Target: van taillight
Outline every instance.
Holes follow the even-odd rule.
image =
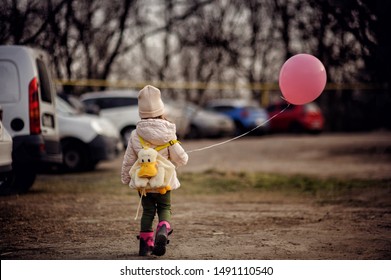
[[[30,81],[29,86],[29,106],[30,128],[30,133],[33,134],[40,134],[41,132],[40,119],[39,100],[38,89],[38,85],[37,78],[35,77]]]

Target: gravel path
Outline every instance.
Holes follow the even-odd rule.
[[[329,201],[320,201],[313,197],[293,197],[279,192],[228,192],[215,195],[185,195],[179,188],[172,197],[173,212],[172,223],[174,230],[166,255],[160,258],[152,256],[146,259],[367,259],[391,259],[391,192],[390,188],[373,187],[355,191]],[[118,172],[118,182],[122,158],[112,162],[99,165],[95,172],[80,176],[79,192],[58,191],[53,187],[48,190],[38,188],[40,184],[56,175],[39,175],[36,187],[27,195],[0,197],[0,249],[1,259],[145,259],[138,256],[138,239],[139,220],[134,221],[138,200],[137,195],[119,182],[109,186],[116,191],[104,193],[93,192],[94,184],[105,182],[104,172]],[[391,133],[371,133],[367,134],[306,136],[280,136],[248,137],[205,151],[192,153],[188,166],[181,168],[179,172],[200,172],[211,169],[230,171],[252,171],[339,177],[366,178],[391,178]],[[184,147],[189,150],[213,144],[219,141],[204,140],[200,141],[184,141]],[[87,187],[91,191],[82,191]]]

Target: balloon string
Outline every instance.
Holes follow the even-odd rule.
[[[283,113],[285,110],[289,108],[290,104],[288,103],[286,107],[284,108],[278,113],[262,123],[254,128],[242,134],[235,137],[222,142],[217,143],[212,145],[201,148],[195,149],[188,151],[186,151],[188,154],[191,153],[205,150],[216,147],[221,145],[226,144],[233,141],[238,139],[246,135],[263,126],[279,115]]]
[[[146,189],[144,188],[142,188],[140,192],[140,199],[138,205],[136,214],[134,220],[137,220],[139,213],[140,208],[142,201],[143,196],[146,196]]]

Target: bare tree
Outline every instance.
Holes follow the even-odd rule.
[[[183,57],[182,62],[183,76],[187,82],[197,82],[203,85],[197,89],[197,103],[203,103],[208,85],[212,80],[220,83],[228,80],[224,77],[232,70],[237,73],[235,67],[239,68],[241,41],[237,36],[241,36],[240,27],[234,26],[241,14],[236,10],[237,6],[228,1],[215,1],[193,12],[192,16],[185,22],[175,28],[181,47]]]
[[[111,2],[95,0],[87,2],[74,2],[72,22],[77,33],[77,40],[80,41],[82,50],[86,65],[86,78],[106,79],[110,73],[111,68],[116,58],[121,52],[125,37],[125,32],[128,27],[127,22],[131,6],[133,2],[132,0],[110,1]]]
[[[51,17],[55,17],[66,4],[67,0],[58,1],[54,4],[49,0],[45,2],[41,1],[25,0],[27,1],[9,0],[4,0],[0,8],[0,17],[1,21],[0,25],[2,31],[0,37],[0,43],[7,43],[23,45],[34,44],[39,36],[46,32]]]
[[[0,42],[4,44],[25,44],[45,48],[53,55],[58,77],[66,79],[86,78],[91,79],[106,79],[115,74],[112,69],[119,69],[118,64],[124,63],[126,57],[136,57],[138,62],[128,66],[134,71],[141,73],[146,69],[148,79],[159,81],[176,80],[203,83],[198,92],[201,97],[211,81],[236,83],[247,82],[251,84],[277,80],[278,69],[286,59],[298,52],[307,52],[318,56],[328,67],[329,81],[389,81],[389,50],[381,45],[389,46],[389,40],[384,27],[389,20],[381,8],[385,1],[354,0],[350,1],[320,0],[316,1],[295,0],[291,1],[271,0],[183,0],[173,1],[151,0],[147,1],[125,0],[95,0],[87,1],[65,0],[4,0],[0,8]]]

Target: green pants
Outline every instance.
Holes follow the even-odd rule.
[[[153,221],[157,212],[157,216],[158,214],[159,221],[165,221],[169,222],[171,217],[171,192],[167,191],[164,195],[157,193],[147,193],[147,195],[142,197],[143,213],[141,219],[141,232],[149,232],[153,231]]]

